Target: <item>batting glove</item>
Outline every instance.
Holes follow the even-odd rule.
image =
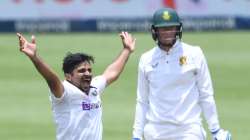
[[[141,140],[138,138],[132,138],[132,140]]]
[[[231,140],[231,133],[229,131],[221,129],[218,130],[214,132],[212,132],[212,134],[213,140]]]

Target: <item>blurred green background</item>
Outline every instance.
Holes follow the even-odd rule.
[[[0,140],[55,140],[55,130],[49,98],[49,91],[47,85],[26,56],[19,52],[17,37],[13,34],[0,34],[0,132]],[[235,140],[250,140],[250,112],[248,108],[250,107],[250,32],[243,32],[239,31],[235,32],[227,31],[229,32],[188,32],[183,34],[183,40],[187,43],[201,46],[207,58],[214,85],[215,95],[220,121],[222,127],[231,131]],[[103,140],[127,140],[131,139],[132,133],[132,128],[134,117],[136,92],[137,70],[137,65],[140,55],[154,46],[150,33],[132,33],[137,39],[136,50],[130,59],[124,71],[118,81],[106,89],[102,97],[103,103],[103,121],[104,127]],[[62,60],[67,52],[85,52],[95,56],[96,62],[93,67],[95,75],[101,74],[105,68],[109,64],[115,59],[122,47],[118,33],[75,33],[45,34],[36,34],[39,54],[59,75],[63,80],[63,73],[61,69]],[[26,38],[30,37],[30,34],[25,34]]]

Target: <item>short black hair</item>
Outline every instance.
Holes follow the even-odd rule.
[[[81,63],[86,61],[91,64],[92,63],[94,63],[94,57],[90,55],[83,53],[74,53],[68,52],[64,58],[63,61],[63,68],[62,68],[64,72],[64,74],[66,73],[70,73]]]

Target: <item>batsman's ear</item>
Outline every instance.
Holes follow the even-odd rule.
[[[157,36],[156,29],[154,25],[151,26],[151,31],[152,37],[154,41],[157,41]]]

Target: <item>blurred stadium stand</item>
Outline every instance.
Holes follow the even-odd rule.
[[[142,32],[150,30],[152,15],[156,9],[163,7],[171,7],[177,10],[182,20],[184,26],[184,30],[195,30],[199,31],[208,30],[243,30],[250,29],[250,14],[249,10],[250,4],[250,0],[146,0],[75,0],[0,0],[0,32],[82,32],[86,31],[91,32],[114,32],[124,30]]]

